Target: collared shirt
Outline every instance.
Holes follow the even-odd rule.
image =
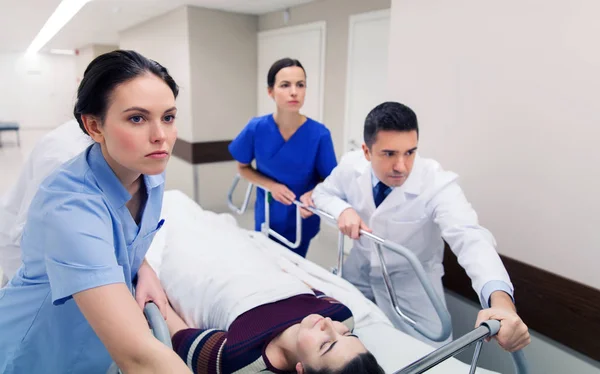
[[[503,291],[507,293],[514,301],[513,293],[509,285],[503,281],[497,280],[492,280],[494,281],[489,281],[483,286],[480,297],[481,303],[483,308],[490,308],[490,298],[492,293],[496,291]],[[380,181],[375,174],[371,167],[371,179],[373,190]],[[394,187],[388,186],[390,190],[389,191],[386,196],[390,194],[393,191]]]
[[[2,373],[32,373],[36,372],[77,373],[105,372],[112,361],[107,351],[82,314],[72,297],[76,293],[89,289],[115,283],[124,283],[132,291],[133,280],[155,234],[162,224],[160,217],[164,187],[164,175],[143,176],[147,197],[139,226],[134,220],[125,204],[130,200],[131,196],[104,159],[99,144],[94,144],[81,154],[62,166],[44,181],[31,204],[22,240],[22,266],[6,287],[0,290],[0,369]]]

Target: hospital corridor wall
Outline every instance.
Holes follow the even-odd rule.
[[[461,185],[483,224],[495,235],[501,256],[516,267],[530,270],[513,274],[513,281],[528,286],[515,289],[516,306],[522,313],[527,309],[525,323],[551,339],[535,337],[527,349],[535,372],[600,373],[600,350],[597,337],[600,332],[600,281],[596,266],[600,262],[598,221],[600,178],[596,171],[600,161],[597,95],[600,84],[600,51],[596,46],[600,28],[593,15],[600,13],[600,3],[591,0],[563,1],[512,0],[500,3],[487,1],[461,0],[453,2],[392,0],[388,81],[391,97],[411,106],[419,114],[421,133],[420,152],[440,161],[444,167],[459,173]],[[570,348],[555,350],[563,341]],[[539,275],[549,282],[532,281]]]
[[[76,60],[74,56],[42,54],[27,56],[21,53],[0,53],[0,121],[17,122],[22,130],[29,129],[51,129],[72,118],[73,107],[78,83],[75,68]]]

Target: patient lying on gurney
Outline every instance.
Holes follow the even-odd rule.
[[[162,254],[152,252],[161,245],[151,248],[148,254],[163,258],[155,265],[163,286],[173,308],[167,311],[167,324],[171,333],[174,349],[195,373],[257,373],[263,371],[309,373],[384,373],[374,358],[352,331],[360,309],[340,302],[324,295],[293,274],[283,269],[277,255],[269,256],[255,243],[248,240],[248,234],[231,225],[226,217],[185,204],[176,211],[165,210],[165,231],[161,234],[166,244]],[[282,253],[290,254],[283,246]]]
[[[351,310],[336,300],[328,297],[315,289],[313,294],[301,294],[279,301],[258,306],[242,314],[234,320],[227,331],[212,328],[200,329],[191,328],[171,309],[168,313],[167,323],[172,337],[173,348],[195,373],[256,373],[265,370],[277,373],[288,372],[309,373],[385,373],[371,353],[367,351],[357,336],[352,334],[354,322]]]

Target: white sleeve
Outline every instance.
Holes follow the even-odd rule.
[[[344,188],[346,184],[348,172],[348,165],[340,163],[323,182],[317,185],[313,191],[312,198],[317,208],[326,212],[334,216],[336,220],[337,220],[342,212],[351,206],[347,201],[347,196]]]
[[[459,263],[465,270],[472,282],[472,287],[481,299],[482,291],[485,284],[491,281],[501,281],[507,284],[512,292],[514,290],[507,272],[495,248],[496,243],[492,234],[479,224],[477,215],[455,179],[445,185],[430,201],[430,205],[433,209],[434,220],[440,228],[443,237],[457,257]],[[481,300],[482,305],[488,304],[486,300]]]

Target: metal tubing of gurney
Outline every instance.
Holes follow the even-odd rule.
[[[253,184],[249,184],[247,188],[244,201],[241,208],[238,208],[233,202],[233,193],[241,177],[238,173],[235,177],[231,187],[228,193],[228,205],[230,209],[238,214],[244,214],[247,208],[250,198],[251,193],[253,188]]]
[[[289,247],[293,249],[298,248],[301,243],[302,235],[301,231],[302,227],[301,219],[302,219],[299,206],[296,206],[296,238],[295,242],[291,242],[286,238],[281,235],[274,230],[270,228],[270,211],[269,206],[270,204],[271,192],[263,187],[256,185],[265,191],[265,220],[261,226],[261,231],[265,234],[271,235]]]
[[[429,339],[435,341],[444,341],[449,337],[452,331],[451,318],[444,304],[433,288],[428,277],[416,255],[406,248],[390,241],[381,238],[364,230],[360,230],[360,234],[375,242],[376,246],[376,251],[380,261],[385,285],[393,307],[396,313],[405,320],[417,331]],[[441,331],[436,333],[430,330],[422,324],[416,322],[404,314],[399,307],[393,284],[389,275],[383,254],[380,245],[406,258],[410,263],[433,305],[436,312],[441,322]],[[306,206],[300,202],[295,202],[296,205],[301,206],[320,216],[336,222],[335,218],[331,215],[316,208]],[[341,269],[341,265],[343,260],[343,236],[339,238],[338,247],[339,252],[338,263],[338,269]]]
[[[468,333],[439,348],[408,366],[393,374],[419,374],[424,372],[451,357],[452,357],[466,349],[471,345],[490,336],[495,335],[499,329],[500,325],[499,321],[487,321],[482,323],[482,325]]]
[[[269,203],[271,191],[259,185],[255,185],[265,191],[265,221],[261,226],[261,232],[271,235],[287,246],[294,249],[299,247],[301,243],[301,220],[300,207],[296,207],[296,239],[293,243],[274,230],[270,228],[270,214]],[[233,203],[233,193],[241,177],[238,173],[236,175],[228,193],[228,205],[230,209],[238,214],[244,214],[247,208],[252,190],[253,184],[249,182],[241,209],[239,208]]]
[[[173,349],[169,331],[166,323],[156,304],[150,302],[145,305],[144,310],[144,314],[148,322],[149,326],[152,331],[155,338],[164,344],[169,348]],[[107,371],[107,374],[120,374],[121,372],[115,362],[113,362]]]
[[[475,373],[477,360],[479,355],[482,341],[486,338],[497,334],[500,328],[500,322],[496,320],[490,320],[484,322],[477,328],[457,339],[441,347],[393,374],[417,374],[422,373],[451,357],[452,357],[466,349],[474,343],[478,344],[479,349],[476,349],[470,370],[470,373]],[[524,355],[522,351],[518,351],[511,354],[515,365],[515,374],[527,374],[529,373]]]

